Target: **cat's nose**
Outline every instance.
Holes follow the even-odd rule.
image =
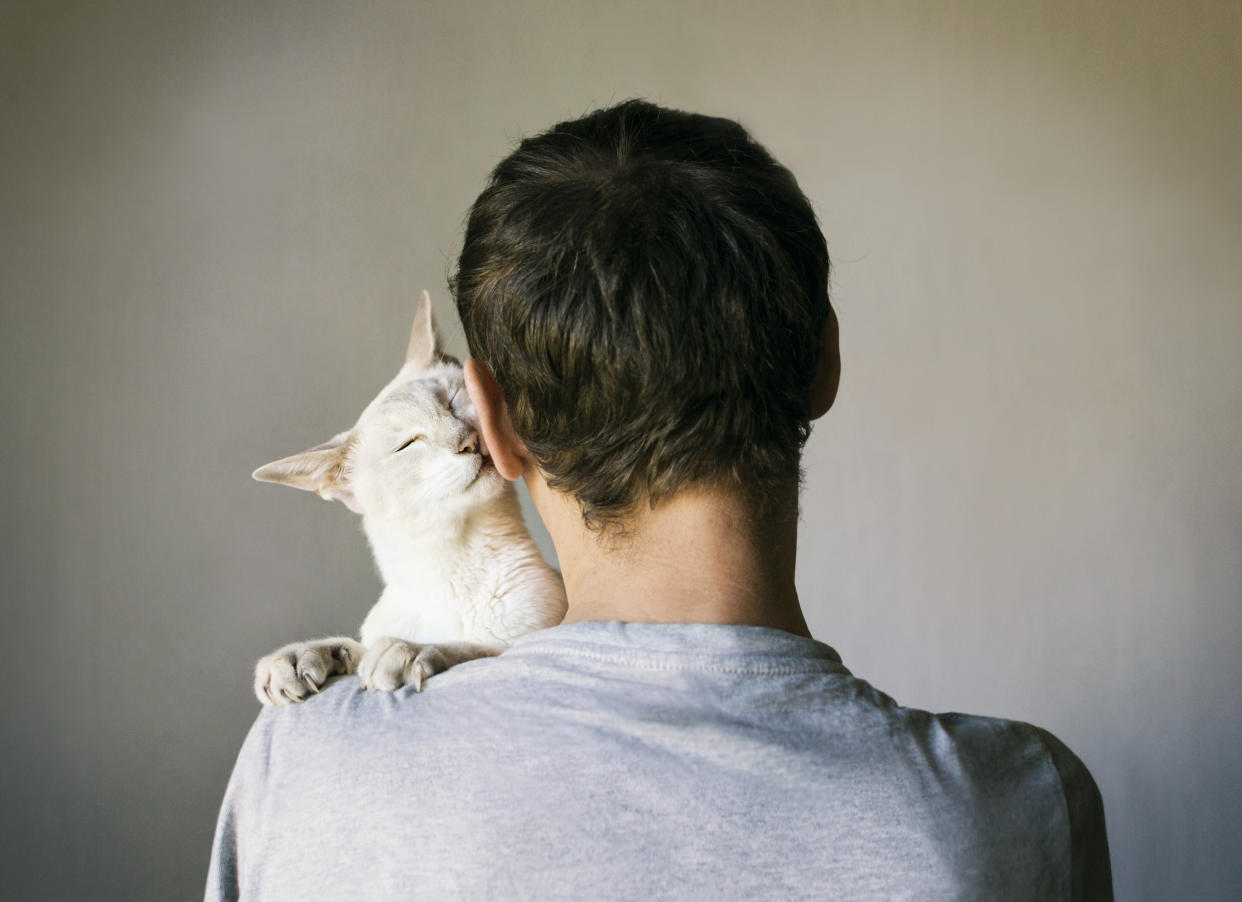
[[[458,447],[458,454],[475,453],[478,451],[479,443],[477,432],[471,430],[461,441]]]

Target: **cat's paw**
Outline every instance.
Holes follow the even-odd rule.
[[[449,665],[434,645],[425,645],[391,637],[381,637],[365,649],[358,671],[361,687],[370,691],[393,691],[407,685],[413,685],[416,691],[421,691],[424,681],[434,674],[447,669]]]
[[[449,642],[434,644],[420,644],[392,637],[380,637],[367,647],[357,670],[362,688],[369,690],[393,691],[409,684],[421,692],[425,681],[432,676],[464,662],[500,654],[506,646],[464,642]]]
[[[285,705],[298,702],[317,692],[331,675],[355,673],[365,652],[360,643],[346,637],[337,637],[306,642],[291,643],[258,660],[255,670],[254,691],[260,702],[266,705]]]

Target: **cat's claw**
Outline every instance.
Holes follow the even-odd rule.
[[[317,694],[330,676],[354,672],[354,663],[361,659],[362,646],[352,639],[340,637],[310,642],[291,643],[260,659],[255,668],[254,692],[262,704],[280,706],[301,702],[312,694]]]
[[[355,673],[365,650],[359,643],[352,643],[346,644],[341,644],[334,653],[343,673],[350,674]]]
[[[421,692],[425,681],[433,675],[447,668],[435,646],[418,644],[391,637],[381,637],[366,649],[358,668],[361,687],[370,691],[393,691],[408,685]]]
[[[367,647],[358,668],[361,687],[368,690],[393,691],[404,686],[412,686],[416,692],[421,692],[430,678],[464,662],[498,654],[503,650],[503,646],[464,642],[452,642],[437,644],[419,644],[392,637],[380,637]]]

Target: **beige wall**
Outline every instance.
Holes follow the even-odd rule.
[[[464,349],[443,288],[465,211],[490,167],[519,135],[629,95],[739,118],[797,173],[819,212],[832,250],[845,363],[840,400],[809,445],[799,583],[814,629],[854,670],[907,704],[1031,719],[1056,731],[1093,769],[1106,800],[1119,899],[1234,899],[1242,879],[1242,563],[1242,167],[1242,6],[1235,2],[714,3],[664,0],[638,3],[5,3],[0,11],[0,323],[5,522],[0,553],[6,693],[0,870],[14,898],[185,899],[200,893],[216,807],[236,749],[256,711],[247,676],[255,656],[288,639],[353,628],[378,591],[360,531],[345,509],[248,480],[252,468],[344,428],[398,363],[416,289],[430,287],[458,352]]]

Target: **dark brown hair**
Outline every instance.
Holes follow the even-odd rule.
[[[793,176],[735,121],[664,108],[632,99],[526,139],[497,166],[470,212],[457,270],[450,281],[471,353],[490,367],[503,391],[515,429],[554,488],[577,496],[588,526],[619,526],[642,504],[652,505],[691,486],[733,485],[762,502],[798,480],[800,451],[809,433],[809,398],[829,309],[827,247],[813,211]]]

